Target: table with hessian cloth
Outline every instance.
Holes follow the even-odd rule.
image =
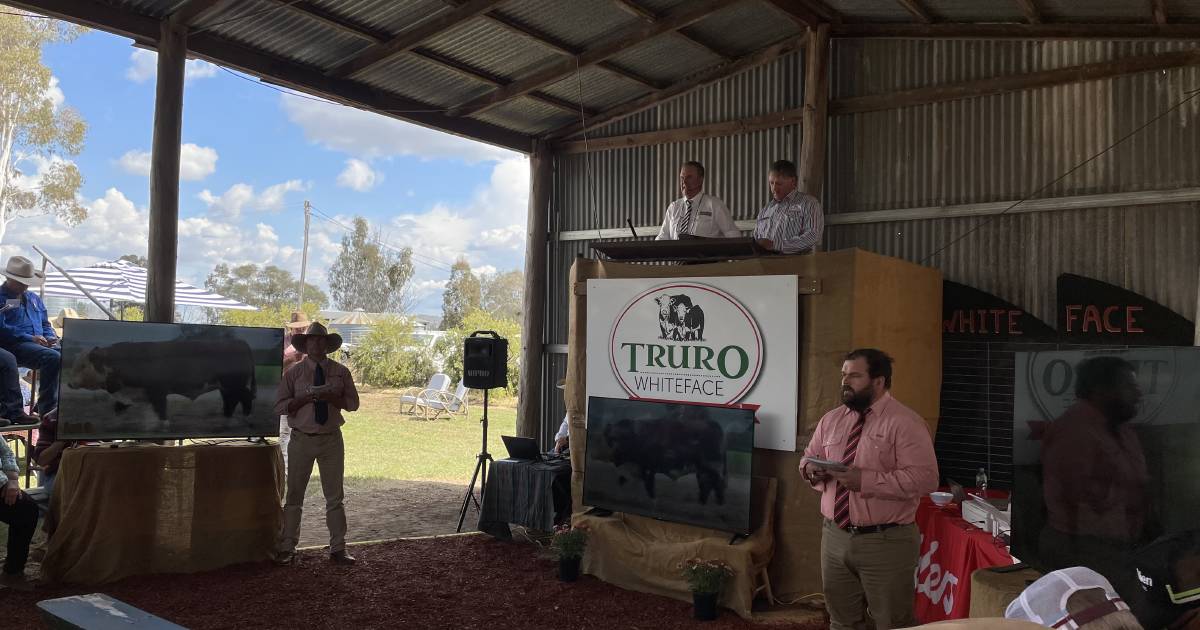
[[[48,517],[54,529],[42,567],[42,577],[48,581],[90,584],[104,583],[139,574],[200,572],[238,563],[269,560],[282,523],[281,500],[284,480],[281,455],[277,445],[244,442],[207,445],[169,446],[150,445],[84,446],[64,450]]]
[[[501,459],[494,462],[490,468],[480,513],[479,530],[504,539],[510,536],[509,524],[517,524],[534,530],[551,531],[555,525],[568,521],[571,514],[571,462],[566,459],[536,462],[527,460]]]

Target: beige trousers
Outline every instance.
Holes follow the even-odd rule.
[[[318,466],[323,493],[326,504],[326,521],[330,536],[329,553],[344,551],[347,523],[344,506],[344,444],[340,429],[332,433],[315,436],[292,430],[287,448],[288,452],[287,484],[284,511],[284,523],[278,548],[282,552],[293,552],[298,543],[305,492],[312,473],[314,462]]]
[[[877,630],[887,630],[912,626],[915,594],[915,572],[919,555],[919,533],[915,524],[894,527],[878,533],[852,535],[826,520],[823,530],[821,549],[823,587],[831,630],[865,630],[868,610]]]

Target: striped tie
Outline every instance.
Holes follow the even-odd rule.
[[[692,220],[692,201],[686,198],[685,203],[686,210],[684,216],[679,221],[677,228],[677,237],[681,237],[689,233]]]
[[[836,489],[834,512],[834,520],[838,527],[844,529],[851,525],[851,519],[849,502],[850,491],[839,483]],[[844,455],[840,463],[848,466],[853,465],[866,416],[871,411],[859,412],[858,418],[848,436]]]

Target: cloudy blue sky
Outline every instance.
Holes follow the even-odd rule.
[[[478,272],[503,271],[522,267],[528,179],[527,159],[519,154],[346,107],[289,95],[204,62],[189,61],[185,98],[180,192],[179,279],[199,285],[217,263],[276,264],[299,275],[303,232],[303,203],[307,199],[322,213],[347,226],[355,215],[364,216],[394,247],[412,246],[416,260],[417,313],[440,313],[442,288],[454,259],[464,255]],[[1,247],[3,256],[31,252],[29,245],[39,245],[62,264],[76,267],[147,250],[148,191],[156,65],[155,52],[132,48],[130,40],[92,31],[75,41],[47,48],[43,55],[58,84],[52,97],[80,111],[90,126],[84,151],[73,158],[86,178],[80,195],[91,216],[73,229],[50,217],[18,220],[11,225]],[[309,278],[324,288],[344,230],[333,222],[315,216],[310,241]],[[46,164],[31,160],[21,166],[31,178]]]

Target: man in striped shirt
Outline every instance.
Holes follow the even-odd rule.
[[[768,179],[772,198],[759,213],[753,236],[762,248],[785,254],[797,254],[810,251],[821,243],[824,225],[822,208],[818,199],[797,189],[797,172],[794,163],[780,159],[772,164]]]
[[[721,199],[703,191],[705,172],[703,165],[695,161],[688,161],[681,166],[679,177],[681,197],[669,205],[656,240],[677,240],[689,237],[720,238],[734,238],[741,235],[733,220],[727,207]]]

